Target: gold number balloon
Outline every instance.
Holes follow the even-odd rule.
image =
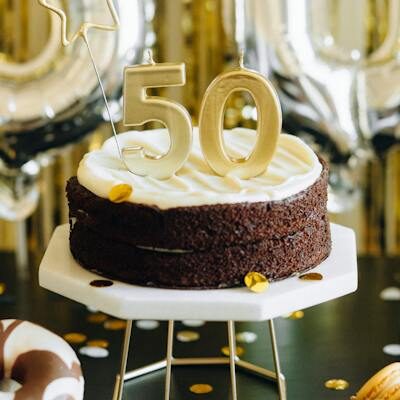
[[[281,129],[282,119],[279,99],[274,89],[268,80],[258,73],[243,68],[241,63],[240,68],[217,76],[207,89],[202,101],[199,120],[200,141],[203,154],[210,167],[218,174],[224,176],[230,173],[242,179],[248,179],[263,173],[267,168],[275,151]],[[256,105],[258,118],[257,141],[252,151],[248,156],[238,159],[234,159],[227,154],[224,146],[223,131],[224,105],[229,97],[234,91],[249,91],[254,99]]]
[[[191,119],[186,109],[178,103],[158,97],[151,97],[146,94],[146,88],[173,86],[180,86],[185,84],[185,63],[162,63],[156,64],[151,58],[151,64],[145,65],[132,66],[125,69],[124,90],[124,124],[128,126],[142,125],[143,123],[156,120],[166,125],[170,136],[170,146],[168,152],[163,155],[151,155],[146,153],[143,148],[137,146],[133,147],[126,147],[122,149],[122,156],[127,167],[132,173],[143,176],[149,176],[160,179],[166,179],[172,176],[184,163],[189,155],[192,144],[192,128]]]

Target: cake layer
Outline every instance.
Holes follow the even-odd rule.
[[[315,267],[329,255],[331,245],[326,206],[327,201],[328,167],[307,145],[297,138],[289,135],[280,135],[277,150],[266,172],[257,177],[245,180],[230,176],[221,177],[214,174],[201,154],[197,130],[195,130],[193,147],[188,160],[172,178],[161,180],[135,175],[126,170],[123,161],[119,159],[114,138],[107,140],[101,149],[88,153],[80,163],[77,177],[71,178],[67,185],[71,227],[70,246],[74,258],[84,267],[108,277],[135,284],[181,288],[218,288],[242,285],[244,276],[250,271],[260,272],[271,280],[282,279]],[[168,147],[168,136],[165,129],[141,132],[129,132],[117,136],[120,146],[140,146],[154,154],[164,153]],[[253,130],[237,129],[225,133],[225,143],[230,156],[237,158],[249,154],[257,138]],[[132,185],[132,195],[124,203],[114,203],[107,199],[111,188],[120,183]]]
[[[265,173],[245,181],[232,175],[222,177],[215,174],[208,166],[201,151],[198,133],[198,128],[193,129],[193,145],[188,159],[180,170],[171,178],[164,180],[140,176],[130,173],[119,156],[114,137],[108,139],[100,149],[86,154],[80,163],[77,174],[79,183],[97,196],[106,199],[112,187],[122,183],[132,185],[133,193],[127,201],[131,203],[157,207],[164,210],[172,208],[208,205],[274,201],[282,200],[294,195],[310,187],[320,176],[322,168],[318,158],[309,146],[293,135],[280,134],[276,151]],[[140,146],[153,155],[167,152],[169,145],[169,135],[165,129],[142,131],[134,131],[118,134],[119,147]],[[227,153],[233,158],[241,158],[249,155],[256,141],[256,131],[242,128],[224,131],[224,140]]]
[[[277,280],[311,269],[328,257],[331,247],[329,223],[326,216],[321,217],[315,216],[309,218],[307,226],[300,231],[280,238],[271,238],[249,243],[216,248],[212,250],[181,253],[176,254],[157,251],[144,250],[94,231],[87,226],[78,222],[73,225],[70,236],[70,245],[73,256],[81,265],[100,274],[113,279],[118,279],[129,283],[162,287],[187,288],[219,288],[243,285],[244,276],[250,271],[260,272],[271,280]]]
[[[321,160],[324,169],[316,182],[307,189],[281,201],[209,205],[194,207],[184,207],[162,210],[157,207],[128,203],[115,204],[106,199],[97,196],[79,184],[76,178],[71,178],[66,186],[71,218],[88,227],[93,232],[113,240],[136,246],[152,247],[169,249],[202,250],[238,245],[265,239],[281,238],[302,230],[307,226],[310,218],[323,218],[326,214],[328,171],[326,163]]]

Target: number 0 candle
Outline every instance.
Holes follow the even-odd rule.
[[[241,59],[240,68],[217,76],[207,89],[202,102],[199,120],[200,141],[203,154],[207,162],[214,172],[223,176],[230,173],[242,179],[248,179],[264,172],[267,168],[275,151],[281,129],[282,119],[280,105],[278,97],[270,82],[260,74],[244,68]],[[257,139],[251,154],[239,159],[232,159],[224,148],[223,129],[224,106],[229,96],[236,91],[248,91],[252,96],[256,105],[258,118]]]

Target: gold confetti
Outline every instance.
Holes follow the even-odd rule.
[[[254,272],[250,272],[245,276],[244,281],[246,286],[252,291],[258,293],[264,292],[268,287],[269,286],[269,282],[267,278],[263,275],[260,273],[256,272],[252,271]]]
[[[105,314],[101,313],[92,313],[94,314],[90,314],[87,318],[87,321],[90,323],[97,324],[101,324],[105,322],[108,318],[109,317]]]
[[[235,355],[239,357],[243,355],[245,351],[244,348],[240,347],[241,346],[236,346],[236,351]],[[228,356],[230,355],[229,346],[225,346],[221,348],[221,352],[226,356]]]
[[[293,312],[290,314],[289,314],[288,318],[291,319],[295,320],[300,319],[302,319],[304,316],[304,311],[300,310]]]
[[[126,321],[121,320],[117,319],[112,319],[104,322],[104,325],[103,325],[106,330],[110,330],[114,331],[119,330],[124,330],[126,327]]]
[[[178,341],[183,342],[191,342],[196,341],[200,338],[200,334],[198,332],[187,330],[183,330],[185,331],[179,331],[176,336]]]
[[[107,340],[99,339],[93,339],[95,340],[91,340],[87,341],[86,345],[90,347],[94,347],[107,348],[109,347],[109,343]]]
[[[109,193],[109,200],[115,203],[120,203],[125,201],[129,198],[133,191],[133,189],[130,185],[126,184],[119,184],[112,187]]]
[[[4,282],[0,282],[0,295],[3,295],[5,293],[6,289],[6,284]]]
[[[318,281],[323,279],[323,275],[319,273],[312,272],[310,273],[303,274],[299,276],[299,279],[309,281]]]
[[[213,387],[211,385],[207,384],[193,384],[195,385],[191,385],[189,389],[190,391],[191,392],[195,394],[204,394],[209,393],[213,391]]]
[[[349,386],[349,382],[343,379],[330,379],[325,382],[325,386],[327,389],[334,390],[346,390]]]
[[[80,344],[86,341],[87,340],[87,336],[85,334],[73,332],[72,333],[68,333],[63,335],[63,337],[68,343],[73,344]]]

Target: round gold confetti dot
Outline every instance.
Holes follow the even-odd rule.
[[[245,285],[252,291],[258,293],[264,292],[268,287],[269,286],[269,282],[267,278],[263,275],[260,273],[252,271],[247,274],[244,279]]]
[[[236,356],[240,357],[241,356],[245,353],[244,348],[240,347],[241,346],[236,346]],[[225,346],[221,348],[221,352],[226,356],[228,356],[230,355],[229,346]]]
[[[120,203],[125,201],[129,198],[133,191],[133,189],[130,185],[126,184],[119,184],[112,187],[109,193],[109,200],[115,203]]]
[[[304,316],[304,311],[300,310],[293,312],[290,314],[289,314],[288,318],[291,319],[295,320],[300,319],[302,319]]]
[[[87,321],[90,323],[97,324],[101,324],[105,322],[108,318],[109,317],[105,314],[101,313],[92,313],[94,314],[90,314],[87,318]]]
[[[114,331],[119,330],[124,330],[126,327],[126,321],[116,319],[112,319],[104,322],[104,327],[106,330],[110,330]]]
[[[2,282],[0,282],[0,295],[3,295],[5,293],[6,289],[6,284]]]
[[[68,333],[63,335],[63,337],[68,343],[73,344],[80,344],[86,341],[87,339],[86,335],[79,333],[71,332],[73,333]]]
[[[318,281],[323,279],[323,275],[319,273],[312,272],[310,273],[303,274],[299,276],[299,279],[307,281]]]
[[[195,394],[204,394],[209,393],[213,391],[213,387],[211,385],[207,384],[193,384],[195,385],[191,385],[189,389],[190,391],[191,392]]]
[[[107,340],[99,339],[94,339],[96,340],[91,340],[87,341],[86,345],[90,347],[94,347],[107,348],[109,347],[109,343]]]
[[[349,386],[349,382],[343,379],[330,379],[325,382],[325,386],[327,389],[334,390],[346,390]]]
[[[186,330],[187,331],[179,331],[176,336],[178,341],[183,342],[191,342],[196,341],[200,338],[200,334],[198,332]]]

